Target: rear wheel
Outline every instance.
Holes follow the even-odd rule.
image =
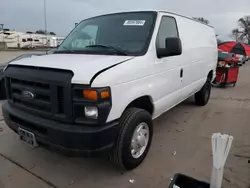
[[[118,136],[117,141],[110,156],[111,161],[120,167],[126,170],[130,170],[135,168],[141,164],[145,158],[147,154],[151,144],[153,134],[152,119],[150,114],[146,111],[142,109],[134,108],[128,108],[124,113],[121,118],[120,124],[121,128],[120,132]]]
[[[195,101],[197,105],[201,106],[205,106],[208,102],[210,98],[211,90],[211,79],[209,78],[208,77],[206,82],[200,91],[198,91],[195,95]]]

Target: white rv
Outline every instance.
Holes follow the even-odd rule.
[[[7,48],[30,48],[43,47],[47,47],[54,48],[58,46],[58,42],[59,43],[65,38],[52,35],[47,35],[39,34],[28,32],[26,33],[14,31],[5,31],[0,33],[0,39],[1,43],[2,41],[6,43]]]
[[[214,78],[217,62],[217,45],[215,33],[213,28],[184,16],[162,11],[140,11],[136,12],[126,12],[99,16],[82,21],[68,36],[52,55],[36,56],[11,62],[4,72],[8,100],[2,105],[5,121],[9,127],[19,134],[21,139],[35,147],[45,145],[57,150],[79,154],[92,155],[107,153],[114,163],[128,170],[139,166],[146,156],[150,147],[153,135],[153,120],[189,97],[195,94],[195,100],[198,106],[205,106],[209,101],[211,89],[211,82]]]

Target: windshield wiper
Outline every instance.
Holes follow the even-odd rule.
[[[119,55],[126,55],[127,57],[128,53],[127,52],[123,50],[119,47],[110,46],[106,45],[102,45],[98,44],[99,45],[90,45],[85,47],[88,48],[104,48],[113,50]]]

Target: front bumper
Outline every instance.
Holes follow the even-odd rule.
[[[4,118],[7,125],[13,130],[17,133],[18,127],[19,127],[31,132],[34,133],[37,141],[41,146],[45,146],[57,151],[72,155],[79,155],[90,156],[103,154],[108,153],[113,146],[116,140],[119,130],[119,122],[115,121],[108,123],[104,125],[96,126],[68,124],[63,123],[52,120],[42,118],[25,112],[13,107],[6,101],[2,106]]]

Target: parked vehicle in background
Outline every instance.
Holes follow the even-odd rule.
[[[8,100],[3,103],[3,114],[7,125],[17,133],[25,141],[34,147],[46,145],[56,150],[85,155],[91,155],[108,154],[112,162],[127,170],[135,168],[142,163],[146,156],[150,147],[153,135],[153,120],[192,95],[195,95],[195,100],[198,106],[205,106],[209,101],[211,89],[211,82],[215,77],[218,58],[216,35],[212,27],[181,15],[160,11],[140,11],[138,12],[128,12],[105,15],[87,19],[78,24],[63,42],[54,54],[45,56],[35,56],[11,62],[4,71]]]
[[[42,48],[47,47],[54,48],[58,46],[63,39],[64,41],[64,37],[60,37],[55,35],[52,35],[48,34],[48,35],[30,32],[22,33],[24,32],[12,31],[8,31],[10,30],[6,31],[0,32],[0,41],[4,41],[7,47],[8,48],[23,48],[25,49],[30,48],[28,49],[35,48]]]
[[[245,65],[246,58],[245,60],[245,56],[238,54],[236,54],[236,58],[238,59],[239,63],[238,63],[241,67],[244,63]]]
[[[218,65],[216,66],[230,65],[234,66],[237,65],[237,66],[239,65],[239,61],[235,54],[221,51],[220,49],[218,52]]]
[[[221,51],[218,51],[218,60],[221,61],[231,61],[235,62],[238,61],[238,57],[237,59],[235,54]]]
[[[244,59],[245,56],[249,56],[250,54],[250,46],[246,45],[247,44],[240,42],[230,41],[228,42],[224,42],[218,45],[218,48],[223,51],[233,53],[244,56],[244,57],[239,57],[241,61],[242,65],[245,61],[245,57]]]
[[[242,63],[245,64],[247,60],[245,55],[244,57],[243,55]]]

